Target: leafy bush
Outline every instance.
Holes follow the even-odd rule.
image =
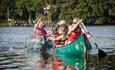
[[[95,24],[104,24],[104,19],[100,18],[98,19],[96,19]]]
[[[8,23],[8,20],[0,20],[0,23]]]

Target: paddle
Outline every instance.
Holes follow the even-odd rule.
[[[95,45],[98,50],[98,55],[99,57],[103,57],[107,55],[106,52],[102,51],[104,50],[99,49],[98,45],[96,43],[93,38],[92,36],[92,39],[91,39]],[[89,32],[83,23],[81,23],[84,28],[86,31],[87,32]]]

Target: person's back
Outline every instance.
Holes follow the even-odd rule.
[[[41,22],[40,21],[38,25],[36,25],[35,32],[37,36],[46,36],[47,34],[44,28],[44,25],[42,21]]]
[[[34,48],[33,50],[35,51],[37,49],[42,47],[46,40],[46,38],[45,38],[47,34],[44,28],[44,25],[42,21],[41,20],[36,23],[38,24],[35,24],[34,29],[34,35],[36,38]]]

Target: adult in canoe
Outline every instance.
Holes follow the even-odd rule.
[[[68,27],[69,30],[68,34],[68,38],[69,42],[67,43],[70,43],[74,41],[76,39],[82,34],[85,34],[88,38],[92,36],[84,29],[84,28],[81,23],[83,23],[82,20],[81,20],[77,17],[76,16],[73,20],[72,24]]]
[[[81,19],[80,21],[80,19],[76,17],[76,18],[73,19],[73,23],[69,26],[68,39],[69,41],[66,42],[67,44],[72,43],[76,40],[81,36],[84,34],[86,35],[84,36],[91,37],[90,33],[89,35],[88,32],[87,33],[81,24],[82,23],[83,23]],[[86,56],[85,57],[86,52],[86,47],[82,45],[82,48],[84,59]],[[71,56],[67,56],[64,55],[68,52],[65,52],[63,56],[65,56],[64,58],[66,58],[65,57],[69,60],[70,60],[69,57],[75,58],[77,57]],[[67,66],[68,69],[72,69],[71,63],[69,66]],[[67,48],[70,50],[69,48],[73,47],[73,45],[69,45],[69,47]],[[75,53],[70,53],[70,55],[73,55]],[[87,41],[83,43],[86,43],[90,41],[87,40]],[[67,61],[64,59],[64,60],[65,62],[69,62]],[[78,53],[76,53],[80,55],[82,54]],[[85,39],[82,39],[83,42]],[[62,49],[65,50],[67,50],[67,49]],[[58,54],[59,52],[60,51],[57,52]],[[79,46],[80,47],[81,49],[81,46]],[[63,48],[63,46],[61,47]],[[61,53],[62,51],[61,49]],[[73,51],[72,49],[71,51]],[[77,45],[77,47],[78,47],[78,46]],[[91,47],[90,46],[90,48],[91,48]],[[59,58],[60,60],[60,57]],[[63,59],[63,58],[62,57],[62,59]]]
[[[61,47],[54,48],[54,51],[57,56],[58,56],[58,60],[60,60],[64,62],[64,65],[68,67],[68,69],[73,70],[75,70],[76,67],[78,70],[85,70],[86,58],[86,52],[89,50],[86,50],[86,48],[90,50],[91,46],[90,43],[85,34],[81,34],[77,39],[74,39],[76,40],[71,43],[66,45],[65,45]]]
[[[45,25],[44,24],[41,20],[42,19],[38,20],[34,27],[34,31],[33,35],[36,37],[35,41],[34,50],[33,48],[34,52],[37,48],[41,48],[45,41],[46,41],[45,38],[47,34],[44,28]]]
[[[56,24],[58,24],[56,28],[54,29],[54,33],[58,33],[58,31],[59,27],[63,27],[67,29],[65,30],[68,30],[67,23],[67,21],[63,20],[60,21]]]
[[[54,45],[59,45],[60,44],[60,41],[59,40],[60,38],[62,38],[62,36],[61,37],[59,37],[61,34],[59,33],[60,28],[64,28],[64,30],[63,31],[64,33],[63,33],[63,40],[65,39],[66,36],[65,36],[65,33],[67,35],[67,31],[68,31],[67,22],[65,20],[62,20],[58,22],[56,28],[53,29],[53,27],[52,27],[52,30],[49,32],[54,35],[55,40],[54,40]],[[61,30],[62,31],[62,30]],[[58,37],[59,37],[59,38]]]
[[[37,23],[35,24],[35,26],[34,26],[34,35],[36,37],[35,44],[34,44],[34,49],[33,49],[34,51],[39,50],[40,53],[40,60],[37,62],[40,63],[38,66],[39,67],[39,70],[44,70],[45,66],[48,64],[48,59],[50,55],[49,55],[49,53],[47,52],[47,49],[48,49],[47,46],[48,46],[47,42],[46,42],[46,36],[47,36],[47,34],[44,28],[44,23],[42,22],[42,20],[38,20]],[[48,43],[49,43],[49,42]]]

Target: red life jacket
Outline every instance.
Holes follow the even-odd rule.
[[[37,30],[36,34],[39,36],[46,36],[47,34],[45,30],[43,29],[37,28]]]
[[[57,40],[53,42],[55,43],[53,44],[58,45],[64,45],[66,40]],[[60,34],[55,34],[54,38],[57,38],[59,35]]]
[[[77,29],[69,34],[68,39],[68,40],[72,42],[76,39],[81,35],[81,30],[82,29],[78,28]]]
[[[53,44],[58,45],[59,43],[59,41],[57,40],[53,42],[55,43]],[[60,35],[58,34],[56,34],[55,33],[54,38],[56,38]]]

